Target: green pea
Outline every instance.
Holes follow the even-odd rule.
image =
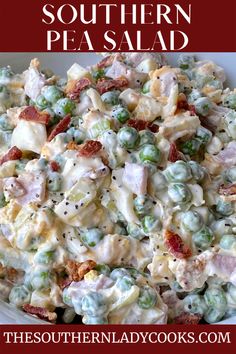
[[[7,204],[5,197],[3,192],[0,192],[0,208],[2,208],[6,206]]]
[[[82,241],[84,242],[86,246],[90,247],[94,247],[103,239],[104,235],[101,230],[100,230],[97,228],[91,228],[93,229],[88,229],[81,237]]]
[[[168,194],[174,203],[179,204],[184,204],[190,202],[192,198],[192,194],[188,186],[182,183],[172,183],[174,184],[170,184],[168,188]]]
[[[219,242],[220,247],[226,250],[230,250],[236,243],[236,236],[232,234],[226,234],[225,236],[224,234],[220,240],[220,244]]]
[[[137,280],[141,277],[140,276],[146,277],[147,275],[145,273],[138,270],[134,268],[129,268],[127,269],[130,275],[130,276],[136,280]]]
[[[108,105],[113,105],[111,106],[118,105],[119,103],[119,99],[120,91],[114,90],[112,91],[110,91],[105,93],[101,95],[101,98],[104,103]]]
[[[72,323],[75,318],[76,314],[76,313],[73,307],[71,308],[67,308],[65,309],[63,314],[62,317],[62,322],[66,324],[68,324]]]
[[[49,270],[45,268],[41,268],[36,269],[36,271],[31,274],[31,285],[33,289],[38,290],[46,289],[50,288],[51,282],[51,275]]]
[[[213,80],[208,82],[207,85],[215,89],[216,90],[222,90],[223,88],[223,83],[219,80],[215,79]]]
[[[155,143],[155,136],[151,131],[145,130],[141,130],[139,134],[140,138],[139,146],[142,146],[148,144],[154,145]]]
[[[192,232],[196,232],[200,230],[201,229],[203,225],[203,221],[201,215],[195,211],[188,211],[184,213],[183,214],[181,218],[181,223],[184,228],[188,231]]]
[[[171,286],[171,289],[178,293],[179,293],[183,292],[183,288],[181,286],[177,281],[173,281],[170,286]]]
[[[199,150],[201,146],[202,142],[198,139],[194,139],[196,138],[189,140],[181,144],[181,151],[185,154],[192,156],[196,154]]]
[[[68,98],[61,98],[54,104],[53,109],[56,115],[60,117],[63,117],[67,115],[68,114],[72,114],[76,106],[74,102]]]
[[[83,121],[82,117],[78,116],[73,116],[75,117],[71,117],[71,121],[70,126],[73,127],[77,128],[78,129],[83,122]]]
[[[124,127],[120,129],[117,135],[117,138],[120,146],[127,149],[133,149],[138,145],[139,141],[139,136],[137,130],[131,127]]]
[[[214,80],[214,76],[212,75],[208,75],[199,73],[195,73],[196,86],[198,89],[202,89],[204,86],[208,85],[209,82],[213,82],[211,81]]]
[[[141,240],[145,237],[145,234],[141,228],[137,225],[133,223],[129,223],[127,227],[127,231],[130,236],[140,241]]]
[[[42,158],[39,159],[37,163],[38,167],[39,170],[42,171],[46,171],[46,170],[48,167],[48,161],[47,159],[42,157]]]
[[[204,179],[205,175],[205,169],[198,163],[194,161],[189,161],[188,164],[190,166],[192,175],[197,182],[201,182]]]
[[[220,198],[216,206],[216,211],[220,214],[224,216],[228,216],[232,214],[233,214],[234,210],[232,202],[228,202],[224,201],[221,199]]]
[[[189,104],[193,104],[196,100],[202,97],[202,93],[199,90],[195,89],[193,90],[192,90],[190,94],[188,96],[188,102]]]
[[[63,302],[67,305],[71,307],[73,307],[73,305],[71,297],[68,293],[68,289],[70,288],[66,287],[65,287],[62,292],[62,296]]]
[[[143,309],[148,309],[153,308],[156,304],[157,300],[157,296],[156,291],[152,288],[149,286],[147,285],[140,288],[140,290],[139,297],[137,301],[139,307]]]
[[[128,110],[125,108],[121,106],[117,106],[119,107],[115,107],[112,111],[112,117],[116,119],[121,123],[123,124],[124,123],[130,118],[130,114]]]
[[[142,162],[148,161],[151,162],[156,163],[160,162],[161,155],[160,151],[155,145],[147,144],[145,145],[143,145],[139,153],[139,157]]]
[[[63,97],[63,93],[57,86],[53,85],[51,86],[45,86],[43,90],[43,94],[46,100],[52,104],[56,103],[57,101]]]
[[[60,173],[56,172],[51,172],[48,174],[47,183],[47,187],[49,191],[53,192],[57,192],[61,190],[62,182],[62,177]]]
[[[195,60],[194,56],[186,54],[181,54],[178,59],[178,63],[179,67],[183,70],[192,69],[195,65]]]
[[[141,215],[146,214],[152,209],[153,205],[153,204],[148,195],[138,195],[134,200],[134,207],[137,214]]]
[[[39,95],[36,100],[36,106],[41,110],[43,110],[47,108],[49,104],[49,103],[43,95]]]
[[[105,77],[105,73],[104,69],[98,69],[92,72],[93,79],[94,78],[97,82],[100,78],[101,79]]]
[[[15,306],[20,307],[24,305],[25,304],[30,303],[31,295],[30,291],[28,290],[26,286],[22,285],[23,286],[14,286],[11,290],[10,294],[9,295],[9,299],[10,303],[14,304]]]
[[[142,88],[142,93],[145,94],[146,94],[150,92],[151,80],[150,80],[145,83],[144,84]]]
[[[151,181],[155,191],[160,191],[166,188],[167,186],[167,182],[165,177],[163,173],[158,171],[152,175]]]
[[[72,127],[68,130],[67,131],[67,135],[68,133],[71,137],[71,140],[75,141],[78,145],[79,144],[83,143],[85,139],[85,135],[84,132],[73,127]]]
[[[57,135],[61,138],[60,139],[65,143],[69,143],[72,139],[72,136],[66,132],[67,133],[61,133]]]
[[[14,127],[9,120],[7,114],[2,114],[0,117],[0,129],[4,131],[11,131],[15,128]]]
[[[203,144],[207,144],[211,139],[212,137],[212,133],[207,129],[203,127],[198,127],[200,128],[197,128],[196,134],[196,138],[202,142]]]
[[[206,226],[203,227],[203,228],[198,231],[198,232],[193,234],[192,238],[194,243],[196,246],[197,247],[201,249],[207,249],[212,244],[213,238],[214,240],[213,234],[210,228]]]
[[[204,298],[206,302],[207,306],[217,308],[226,308],[227,304],[227,301],[225,293],[221,287],[217,287],[213,286],[211,287],[210,287],[205,291]]]
[[[236,182],[236,167],[231,167],[231,168],[227,170],[225,174],[226,180],[226,181],[231,183]]]
[[[176,161],[176,162],[170,165],[165,169],[164,174],[164,175],[169,182],[186,182],[192,178],[191,168],[190,168],[188,164],[183,161]]]
[[[223,236],[222,235],[228,234],[232,234],[232,229],[233,225],[231,220],[229,219],[220,219],[215,221],[211,224],[211,228],[215,236],[219,239]]]
[[[43,240],[42,236],[38,235],[36,235],[32,237],[30,241],[30,243],[27,249],[27,251],[36,251],[42,242]]]
[[[145,216],[142,220],[142,226],[143,230],[146,234],[151,232],[155,232],[159,230],[160,228],[160,220],[155,217],[148,215],[150,216]]]
[[[8,66],[0,68],[0,81],[1,79],[12,78],[10,77],[14,76],[14,74],[10,66]]]
[[[47,107],[42,111],[48,113],[50,115],[50,119],[49,126],[50,126],[52,121],[55,120],[59,121],[58,116],[56,119],[55,117],[55,113],[51,107]]]
[[[56,252],[52,251],[48,250],[50,251],[41,251],[37,252],[34,258],[35,262],[40,263],[38,264],[43,264],[47,265],[53,262],[53,260],[55,253]]]
[[[115,268],[115,270],[114,268],[110,274],[110,278],[115,281],[117,281],[119,279],[124,277],[125,276],[129,276],[129,271],[127,269],[123,268]]]
[[[0,85],[0,99],[6,108],[10,108],[11,106],[11,100],[10,93],[9,89],[5,86],[4,85]]]
[[[226,311],[223,309],[215,308],[213,307],[209,307],[205,313],[204,316],[204,320],[208,323],[215,323],[221,320],[224,316]]]
[[[74,307],[75,312],[80,315],[84,314],[83,313],[82,308],[82,297],[76,297],[78,296],[71,298],[72,303],[72,307]],[[68,301],[70,301],[70,295],[68,298]]]
[[[184,310],[191,313],[203,315],[206,312],[207,308],[205,301],[203,296],[196,294],[190,294],[192,295],[188,295],[183,299],[184,309]]]
[[[6,145],[9,149],[11,146],[11,142],[12,132],[10,131],[1,131],[0,129],[0,146]]]
[[[107,317],[103,316],[87,316],[83,317],[83,323],[87,325],[95,325],[104,324],[108,324],[108,320]]]
[[[131,276],[126,275],[124,276],[123,277],[118,279],[116,284],[118,288],[122,291],[127,291],[131,289],[131,288],[135,283],[134,279],[132,278],[131,277]]]
[[[101,274],[106,275],[104,276],[109,276],[111,271],[108,265],[104,264],[97,264],[95,268],[95,270],[99,272]]]
[[[107,305],[105,304],[105,300],[102,294],[97,292],[90,292],[82,298],[81,305],[83,313],[89,316],[100,316],[104,315],[107,309]]]
[[[224,98],[223,103],[224,106],[232,109],[236,110],[236,93],[230,93],[229,95]]]
[[[202,97],[198,99],[194,102],[194,104],[196,111],[197,114],[203,116],[207,116],[212,108],[212,103],[210,99],[206,97]]]

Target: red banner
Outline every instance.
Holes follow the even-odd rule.
[[[163,326],[161,325],[137,326],[131,325],[95,326],[65,325],[49,326],[41,325],[7,326],[1,326],[0,343],[1,353],[20,354],[31,354],[34,352],[53,353],[51,352],[62,353],[66,352],[73,354],[79,352],[85,354],[93,352],[93,354],[111,352],[114,354],[126,353],[133,354],[141,353],[142,348],[149,354],[153,354],[159,352],[163,354],[170,353],[174,350],[178,350],[182,354],[197,354],[201,351],[209,353],[220,354],[224,353],[231,354],[235,353],[236,343],[236,326],[218,325],[211,326],[207,325],[192,326],[178,325]]]
[[[13,2],[7,1],[1,2],[0,20],[2,31],[0,51],[4,52],[59,51],[75,52],[80,51],[189,51],[197,52],[204,51],[236,51],[236,0],[213,1],[209,0],[166,0],[162,2],[150,0],[136,0],[132,2],[120,0],[101,1],[89,0],[71,0],[67,2],[63,0],[22,0]]]

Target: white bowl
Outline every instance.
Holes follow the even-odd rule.
[[[94,64],[99,60],[99,56],[94,53],[40,53],[32,52],[30,53],[0,53],[0,67],[2,66],[11,65],[14,71],[21,72],[27,68],[31,59],[36,57],[40,60],[42,67],[53,69],[54,73],[64,77],[66,76],[66,72],[71,65],[75,62],[79,63],[83,66],[88,66]],[[227,84],[231,87],[236,87],[236,71],[235,67],[236,59],[236,53],[205,53],[196,53],[196,57],[201,60],[207,59],[215,62],[224,68],[227,76]],[[8,304],[7,304],[0,300],[0,324],[46,324],[47,322],[40,320],[21,311]],[[179,53],[166,53],[168,61],[172,66],[176,65]],[[226,320],[220,322],[220,324],[236,324],[236,315]]]

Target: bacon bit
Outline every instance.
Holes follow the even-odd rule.
[[[69,84],[69,86],[66,91],[67,91],[67,96],[72,100],[79,100],[81,92],[86,88],[91,85],[91,81],[87,78],[82,78],[82,79],[74,81],[74,83],[70,86]]]
[[[196,314],[185,312],[183,312],[178,316],[174,318],[174,323],[177,324],[194,325],[198,324],[202,317],[202,315],[200,314]]]
[[[66,278],[59,278],[57,282],[58,285],[62,290],[67,287],[72,283],[72,280],[68,277]]]
[[[115,60],[117,61],[121,61],[123,60],[123,56],[119,53],[115,55],[113,55],[107,56],[98,63],[97,66],[99,69],[103,69],[104,68],[112,65]]]
[[[183,93],[179,95],[178,100],[177,106],[177,110],[186,110],[186,111],[190,110],[190,108],[185,95]]]
[[[113,79],[101,79],[97,81],[96,87],[98,91],[101,95],[106,92],[110,91],[114,89],[119,89],[128,85],[128,80],[125,78],[121,78],[123,77],[112,80]]]
[[[70,141],[67,145],[67,150],[75,150],[80,151],[81,147],[82,146],[80,146],[73,141]]]
[[[111,56],[107,56],[98,63],[97,66],[99,69],[103,69],[104,68],[112,65],[114,61],[114,56],[110,55]]]
[[[201,116],[199,116],[199,120],[200,120],[202,126],[207,129],[211,131],[214,135],[217,129],[217,126],[215,125],[205,117]]]
[[[50,118],[50,114],[46,112],[41,112],[37,110],[34,106],[31,106],[27,107],[20,113],[19,118],[27,121],[31,121],[47,125],[49,122]]]
[[[159,126],[156,124],[151,123],[153,122],[148,122],[147,126],[147,130],[148,128],[151,132],[156,133],[159,131]]]
[[[79,155],[79,156],[90,157],[94,155],[99,152],[102,148],[102,144],[98,141],[93,140],[89,140],[84,143],[84,144],[80,146]]]
[[[52,171],[56,172],[60,170],[60,165],[55,161],[51,161],[50,163],[50,167]]]
[[[48,310],[46,308],[33,306],[29,304],[24,304],[22,308],[23,308],[24,311],[30,314],[35,315],[41,319],[44,320],[55,323],[57,318],[57,314],[55,312],[51,312]]]
[[[48,138],[49,143],[54,137],[60,133],[64,132],[68,127],[71,121],[71,117],[70,114],[68,114],[59,122],[51,132]]]
[[[222,185],[219,187],[219,191],[218,191],[220,195],[228,196],[233,195],[235,195],[236,193],[236,184],[231,184],[227,186],[226,185]]]
[[[164,238],[165,244],[170,254],[172,254],[175,258],[184,259],[190,257],[192,254],[191,249],[186,245],[184,243],[180,236],[177,234],[176,234],[169,230],[165,230],[164,234]]]
[[[170,146],[168,158],[168,161],[172,162],[176,162],[176,161],[184,159],[183,158],[181,152],[179,152],[175,143],[171,143]]]
[[[66,265],[66,271],[68,272],[69,276],[69,280],[77,282],[83,279],[85,274],[86,274],[90,271],[95,268],[96,264],[93,260],[88,260],[84,262],[80,263],[76,262],[72,260],[69,260]]]
[[[159,130],[159,126],[151,122],[147,122],[141,119],[129,119],[127,123],[127,125],[134,128],[139,131],[141,131],[147,129],[148,129],[154,133],[158,132]]]
[[[145,130],[147,126],[147,122],[143,120],[139,119],[129,119],[127,123],[127,125],[134,128],[139,131]]]
[[[0,278],[4,278],[5,277],[9,280],[14,283],[17,281],[17,277],[18,278],[21,271],[16,270],[15,268],[11,268],[5,267],[0,263]]]
[[[11,148],[10,148],[6,154],[4,155],[3,156],[0,160],[0,165],[1,165],[6,162],[9,161],[17,160],[21,158],[22,156],[22,151],[20,150],[15,146]]]
[[[188,110],[190,111],[190,115],[193,116],[197,115],[196,114],[196,110],[194,105],[189,105]]]
[[[12,268],[8,268],[6,269],[7,279],[13,282],[15,282],[16,281],[18,276],[19,276],[19,271],[15,270],[17,269]]]

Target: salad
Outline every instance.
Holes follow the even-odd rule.
[[[199,61],[193,56],[180,54],[178,67],[170,67],[163,55],[156,53],[115,53],[105,57],[94,66],[85,68],[76,63],[68,70],[66,79],[56,76],[52,71],[41,69],[38,59],[32,59],[28,70],[16,75],[9,66],[0,69],[0,298],[26,312],[55,323],[118,324],[215,323],[236,313],[236,91],[226,87],[224,69],[209,60]]]

